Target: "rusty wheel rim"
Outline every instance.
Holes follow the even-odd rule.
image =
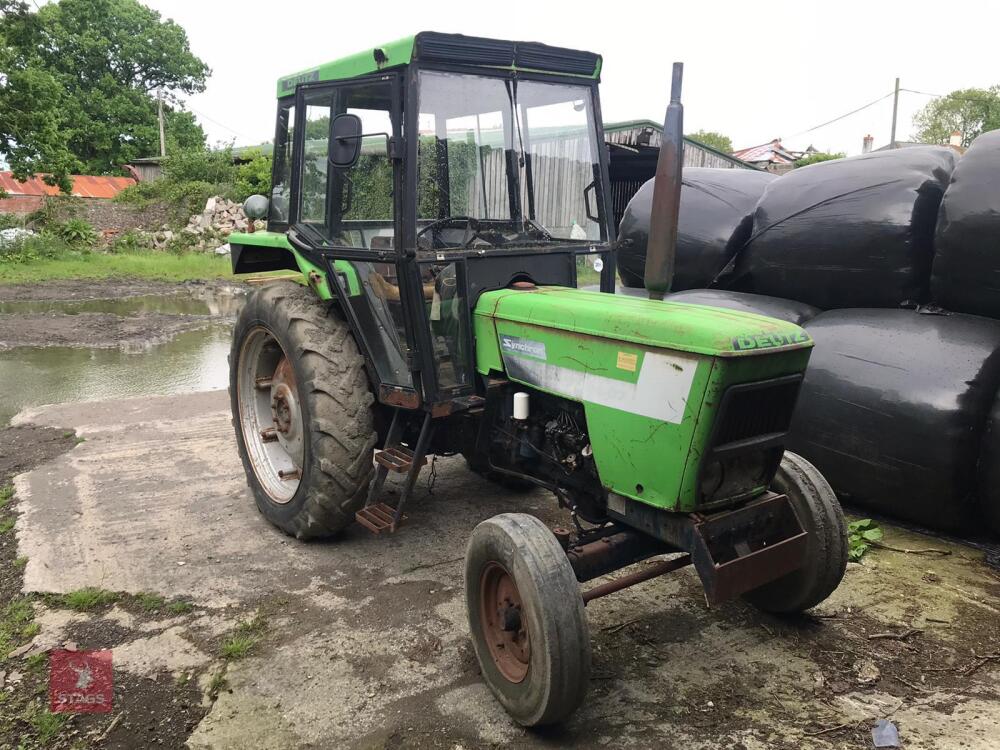
[[[480,579],[480,617],[484,637],[492,660],[503,677],[514,684],[524,681],[530,667],[531,647],[527,626],[527,619],[519,592],[513,578],[503,566],[492,561],[483,569]]]
[[[240,349],[237,387],[241,428],[248,457],[256,478],[270,499],[277,504],[287,504],[298,490],[304,459],[304,420],[293,368],[290,361],[276,339],[266,328],[256,327],[248,333]]]

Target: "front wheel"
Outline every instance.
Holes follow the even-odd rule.
[[[805,561],[803,567],[745,594],[744,598],[758,609],[775,614],[789,614],[801,612],[822,602],[837,588],[845,573],[848,556],[847,528],[843,513],[835,494],[826,480],[810,462],[794,453],[786,451],[772,484],[773,491],[787,495],[808,535]]]
[[[472,533],[466,553],[465,583],[467,610],[472,639],[484,680],[502,706],[521,725],[532,726],[556,723],[568,717],[583,701],[588,687],[591,657],[590,641],[581,593],[570,563],[552,532],[540,520],[525,514],[500,514],[479,524]]]

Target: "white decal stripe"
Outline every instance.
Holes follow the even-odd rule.
[[[653,419],[676,424],[682,422],[698,362],[697,357],[678,354],[665,354],[646,352],[637,382],[633,384],[588,372],[579,371],[519,356],[511,352],[503,352],[503,358],[509,375],[514,378],[575,400],[585,401]]]

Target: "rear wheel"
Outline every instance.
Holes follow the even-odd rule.
[[[777,614],[787,614],[801,612],[822,602],[837,588],[845,573],[848,556],[847,528],[843,513],[833,490],[817,469],[808,461],[794,453],[786,451],[772,484],[773,490],[787,495],[808,534],[806,557],[803,567],[744,595],[746,600],[761,610]]]
[[[475,527],[467,547],[465,576],[466,598],[471,635],[484,680],[508,713],[522,725],[531,726],[556,723],[566,718],[580,705],[588,688],[591,654],[589,636],[582,598],[572,567],[553,533],[541,521],[527,514],[497,514]]]
[[[363,504],[372,472],[372,451],[376,441],[372,409],[374,401],[357,347],[346,323],[308,289],[291,282],[275,282],[252,293],[236,323],[230,357],[230,397],[239,452],[258,509],[271,523],[299,539],[332,536],[353,521],[355,511]]]

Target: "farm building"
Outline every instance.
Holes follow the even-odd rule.
[[[627,204],[643,184],[654,176],[662,129],[662,125],[649,120],[633,120],[624,122],[604,123],[605,139],[609,149],[609,168],[615,226],[619,225]],[[684,137],[684,166],[730,169],[751,169],[756,168],[737,158],[692,139]]]
[[[40,176],[35,176],[24,182],[15,180],[11,172],[0,172],[0,193],[5,193],[6,197],[0,198],[0,212],[9,213],[29,213],[41,207],[46,196],[54,196],[59,194],[59,187],[47,185]],[[72,175],[72,195],[90,201],[103,201],[110,200],[127,187],[136,184],[136,180],[130,177]]]

